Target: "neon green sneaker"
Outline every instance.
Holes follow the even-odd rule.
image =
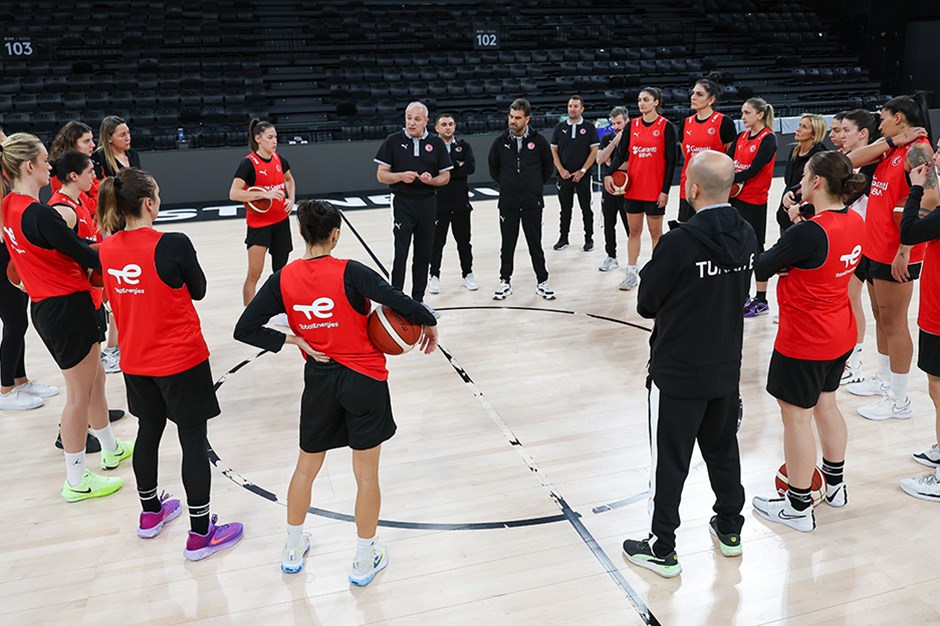
[[[719,531],[717,524],[717,516],[713,516],[710,520],[709,525],[710,532],[718,541],[720,550],[723,556],[728,557],[734,557],[741,556],[743,553],[740,536],[738,533],[730,533],[726,534]]]
[[[682,569],[674,550],[664,557],[658,557],[653,553],[647,539],[641,541],[628,539],[623,542],[623,554],[626,559],[637,566],[648,569],[665,578],[675,577],[681,573]]]
[[[79,484],[75,486],[71,486],[66,479],[61,492],[62,497],[68,502],[77,502],[82,500],[110,495],[120,489],[124,482],[122,478],[118,477],[105,477],[94,473],[86,469]]]
[[[113,452],[102,448],[100,459],[100,467],[104,470],[112,470],[117,468],[122,461],[128,458],[133,454],[134,446],[134,442],[116,439],[116,448]]]

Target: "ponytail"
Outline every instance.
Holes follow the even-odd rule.
[[[828,193],[833,196],[838,197],[844,203],[867,188],[868,182],[866,175],[860,172],[856,173],[850,160],[842,153],[834,151],[824,151],[816,154],[810,159],[805,167],[814,175],[819,176],[825,180]]]
[[[128,217],[140,217],[142,204],[145,198],[156,198],[157,185],[152,175],[145,171],[135,168],[125,168],[115,175],[104,179],[99,187],[97,214],[99,226],[102,233],[114,233],[124,228]]]
[[[904,95],[893,98],[886,103],[882,108],[893,114],[900,113],[904,116],[908,124],[913,127],[924,127],[928,134],[928,139],[933,145],[933,138],[925,91],[918,91],[910,96]]]
[[[773,130],[774,116],[774,110],[772,105],[766,102],[763,98],[754,97],[747,100],[746,103],[756,110],[759,113],[765,114],[763,120],[765,128]]]

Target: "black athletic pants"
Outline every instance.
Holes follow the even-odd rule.
[[[712,399],[691,399],[675,397],[662,393],[651,380],[649,395],[649,417],[651,444],[651,467],[650,490],[651,516],[651,546],[656,556],[665,557],[675,549],[675,531],[680,526],[679,507],[683,486],[688,474],[694,445],[697,441],[708,471],[710,483],[717,500],[713,508],[718,517],[717,525],[721,533],[740,533],[744,520],[741,514],[745,500],[744,489],[741,483],[739,450],[736,435],[739,401],[738,393]]]
[[[452,230],[457,247],[463,277],[472,272],[471,222],[470,220],[471,208],[468,202],[466,207],[442,207],[438,204],[434,245],[430,261],[430,275],[440,277],[440,269],[444,247],[447,239],[448,227]]]
[[[419,302],[423,302],[428,276],[429,265],[434,243],[436,214],[436,199],[434,195],[417,197],[392,194],[391,198],[394,244],[394,256],[391,277],[391,285],[403,291],[407,260],[413,237],[414,245],[412,264],[412,297]]]
[[[542,225],[542,207],[523,209],[513,209],[499,208],[501,243],[501,254],[500,279],[509,282],[513,273],[515,249],[521,224],[526,240],[532,264],[538,283],[548,280],[548,272],[546,268],[544,254],[541,243]]]
[[[628,237],[629,235],[629,227],[623,196],[611,196],[604,191],[602,201],[603,224],[605,240],[605,249],[608,257],[616,259],[617,255],[617,238],[616,229],[618,214],[623,224]]]
[[[568,241],[574,198],[576,193],[582,214],[585,242],[593,240],[593,223],[594,217],[591,205],[591,177],[589,173],[583,176],[579,182],[575,183],[573,179],[564,180],[559,179],[557,185],[559,202],[561,207],[560,218],[560,239]]]
[[[0,342],[0,385],[10,387],[14,385],[14,379],[26,377],[25,364],[25,336],[28,326],[27,308],[29,300],[28,295],[12,285],[3,273],[0,277],[0,322],[2,322],[2,342]],[[0,267],[5,272],[10,259],[6,246],[0,241]]]

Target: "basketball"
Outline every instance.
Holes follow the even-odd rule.
[[[422,334],[422,329],[420,325],[413,324],[389,307],[382,305],[374,310],[369,316],[368,325],[368,334],[373,344],[381,352],[391,355],[399,355],[410,351],[417,344]]]
[[[103,288],[103,278],[100,270],[92,270],[89,277],[89,281],[93,287],[98,288]],[[100,249],[100,243],[93,243],[89,246],[93,249],[97,251]]]
[[[266,213],[271,208],[273,201],[270,199],[264,198],[244,203],[246,208],[254,211],[258,213]],[[265,191],[263,188],[255,186],[247,188],[247,191],[254,192],[261,192]]]
[[[621,170],[616,170],[611,174],[614,191],[614,195],[621,195],[625,194],[628,186],[628,177],[625,171]]]
[[[740,194],[744,187],[744,182],[740,183],[733,183],[731,190],[730,197],[736,197]]]
[[[815,467],[814,470],[811,483],[811,495],[814,506],[818,506],[823,502],[826,492],[826,481],[819,467]],[[786,465],[782,464],[778,470],[775,481],[776,490],[781,496],[785,497],[789,486]]]
[[[10,283],[19,289],[25,291],[22,281],[12,261],[7,264],[6,273],[8,279]]]

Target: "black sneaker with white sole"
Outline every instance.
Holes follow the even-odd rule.
[[[86,454],[97,453],[101,451],[101,446],[99,440],[89,431],[86,436],[86,443],[85,450]],[[61,438],[61,433],[60,431],[55,442],[55,447],[59,449],[64,449],[64,447]]]
[[[623,542],[623,556],[631,563],[649,570],[665,578],[671,578],[680,574],[683,569],[678,561],[675,550],[663,557],[659,557],[654,554],[647,540],[640,541],[628,539]]]
[[[727,557],[734,557],[741,556],[743,552],[739,533],[723,533],[719,531],[717,523],[717,516],[713,516],[709,523],[709,529],[711,534],[717,539],[721,553]]]

